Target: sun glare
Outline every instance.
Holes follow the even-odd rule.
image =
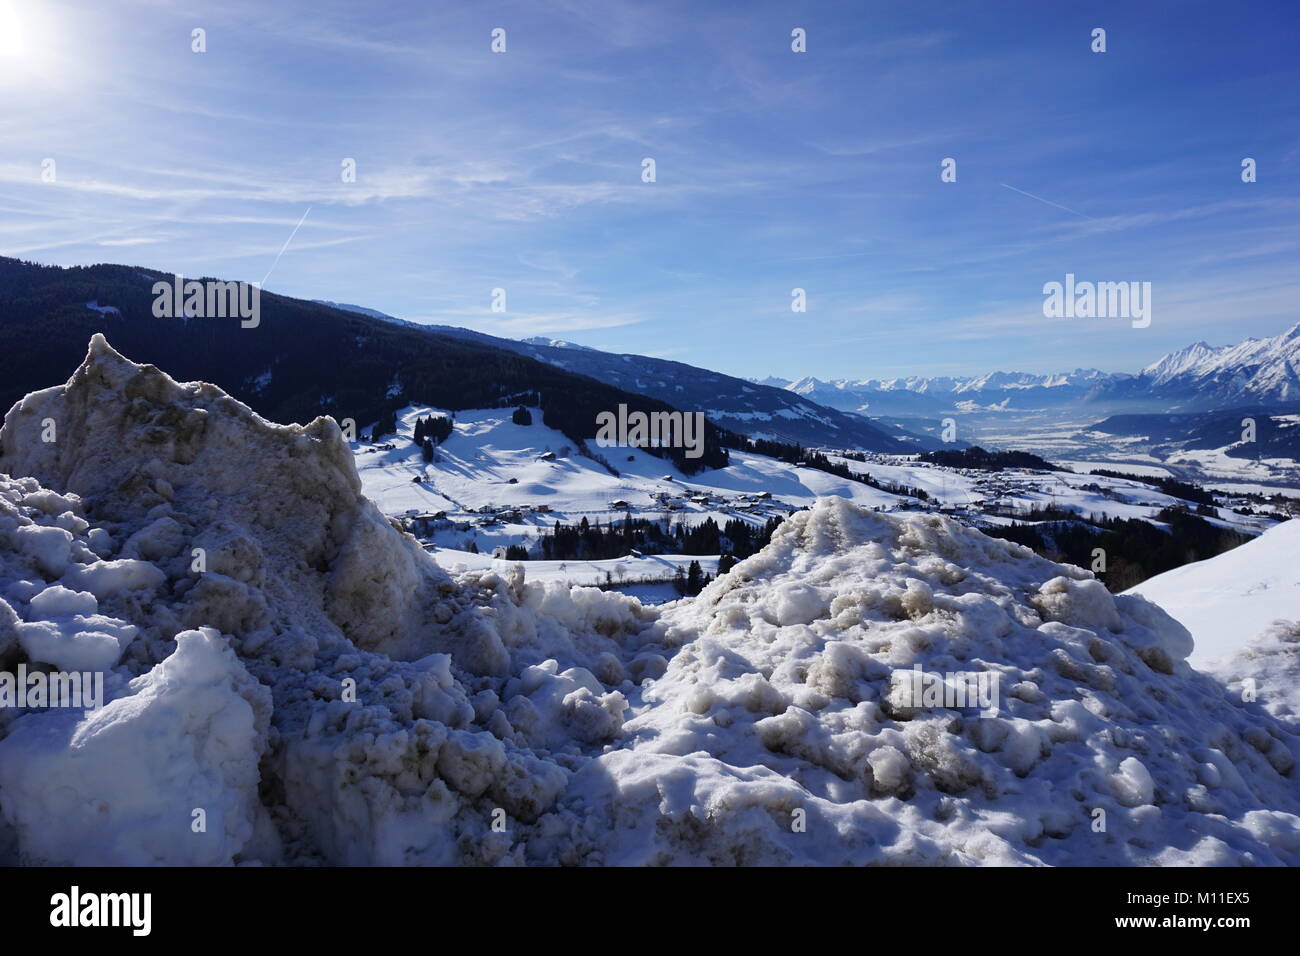
[[[19,15],[17,5],[13,0],[0,0],[0,59],[7,61],[26,59],[28,55],[27,44],[28,40],[23,29],[24,25]]]
[[[56,14],[51,8],[25,0],[0,0],[0,86],[25,85],[35,82],[51,84],[69,80],[69,63],[65,52],[57,48],[67,43],[67,39],[56,26]]]

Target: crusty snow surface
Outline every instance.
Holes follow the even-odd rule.
[[[210,384],[178,384],[153,367],[134,365],[97,337],[69,384],[29,395],[6,416],[0,442],[0,665],[104,671],[107,705],[96,711],[0,709],[0,858],[40,864],[501,864],[1300,864],[1300,740],[1293,720],[1189,667],[1190,634],[1164,611],[1137,596],[1112,596],[1085,571],[1055,564],[936,515],[885,516],[833,497],[789,518],[768,546],[690,600],[652,609],[625,595],[527,580],[521,568],[450,575],[365,499],[341,431],[327,418],[304,427],[270,424]],[[917,706],[900,696],[897,676],[917,665],[927,672],[998,674],[997,714]],[[57,440],[41,441],[48,419],[57,425]]]

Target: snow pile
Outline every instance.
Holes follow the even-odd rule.
[[[103,708],[85,713],[63,710],[35,719],[20,720],[0,745],[0,808],[15,825],[27,855],[54,864],[127,865],[170,864],[207,865],[225,862],[252,838],[257,820],[266,814],[258,801],[258,760],[266,749],[271,704],[269,691],[251,678],[216,631],[179,633],[172,656],[130,683],[125,694]]]
[[[644,710],[625,724],[626,746],[601,757],[586,773],[610,779],[608,858],[622,862],[1192,864],[1300,863],[1300,795],[1295,787],[1300,738],[1255,705],[1245,705],[1183,662],[1192,645],[1186,630],[1156,606],[1136,597],[1112,596],[1086,571],[1053,563],[937,516],[897,517],[866,512],[836,498],[788,519],[769,546],[708,587],[694,603],[669,610],[667,638],[682,645],[663,676],[644,692]],[[997,716],[969,707],[920,706],[900,690],[908,671],[919,665],[925,674],[997,675]]]
[[[28,862],[303,862],[385,863],[491,861],[519,856],[528,830],[565,789],[575,761],[619,732],[630,673],[649,673],[637,655],[654,655],[655,614],[617,595],[524,582],[522,574],[470,573],[455,582],[362,496],[351,455],[335,422],[322,418],[304,427],[269,424],[210,384],[178,384],[154,367],[131,364],[98,336],[69,384],[30,395],[11,410],[0,433],[0,472],[25,476],[5,484],[0,510],[0,664],[102,670],[109,705],[96,713],[1,709],[0,812],[18,831],[20,857]],[[80,833],[67,805],[40,796],[73,780],[68,801],[92,799],[101,839],[58,838],[58,830]],[[251,723],[231,695],[252,701],[243,672],[271,692]],[[205,647],[220,640],[231,656],[186,651],[182,633],[201,628]],[[190,839],[194,809],[206,809],[208,845]],[[259,829],[247,797],[259,792],[273,826]],[[227,758],[242,749],[257,770]]]
[[[11,479],[0,473],[0,665],[11,663],[18,654],[31,664],[45,664],[64,671],[103,671],[117,664],[140,630],[130,622],[145,604],[152,602],[165,577],[155,566],[134,559],[102,560],[113,544],[103,528],[92,528],[83,515],[83,504],[77,496],[53,493],[31,478]],[[6,711],[0,709],[0,727],[6,719]]]
[[[697,597],[659,612],[619,594],[526,580],[523,568],[449,575],[363,497],[349,450],[331,419],[287,427],[266,422],[210,384],[177,384],[157,369],[128,362],[98,336],[68,385],[29,395],[5,416],[1,444],[0,513],[0,669],[74,668],[102,673],[107,703],[101,710],[0,708],[0,851],[32,863],[1101,863],[1300,863],[1295,729],[1186,665],[1191,636],[1159,608],[1137,597],[1113,597],[1086,572],[1054,564],[936,516],[890,517],[829,498],[786,522],[769,545]],[[908,694],[909,680],[970,674],[985,696],[959,703]]]

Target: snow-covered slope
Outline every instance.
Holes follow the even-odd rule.
[[[893,501],[897,497],[855,481],[748,452],[733,451],[726,469],[708,469],[687,477],[670,462],[634,447],[596,448],[618,471],[617,477],[598,462],[580,453],[563,434],[545,425],[541,410],[532,409],[533,425],[517,425],[511,421],[511,409],[470,409],[457,412],[454,431],[437,449],[435,460],[427,463],[409,438],[417,418],[446,413],[420,405],[398,411],[399,435],[390,450],[360,441],[353,446],[364,491],[386,514],[399,515],[410,509],[475,511],[487,506],[547,505],[550,522],[569,516],[576,520],[583,514],[613,515],[624,511],[609,507],[610,500],[627,500],[631,511],[663,510],[650,496],[667,493],[681,498],[702,494],[721,497],[765,492],[795,508],[811,503],[818,496],[835,495],[872,505]],[[697,511],[687,500],[684,511]]]
[[[621,595],[526,581],[524,568],[449,576],[364,498],[348,447],[328,418],[303,427],[271,425],[209,384],[178,385],[157,369],[128,362],[98,337],[69,384],[30,395],[7,414],[0,438],[0,536],[0,662],[33,666],[71,648],[71,663],[105,669],[107,706],[97,711],[0,709],[0,843],[28,862],[171,863],[1123,863],[1300,864],[1295,728],[1187,666],[1190,635],[1142,598],[1109,595],[1091,576],[933,515],[881,516],[843,499],[825,499],[781,525],[769,546],[716,581],[697,599],[657,611]],[[929,674],[972,673],[998,682],[986,713],[902,695],[914,666]],[[195,810],[206,811],[207,832],[194,833]]]
[[[1300,729],[1300,620],[1279,620],[1267,628],[1232,656],[1208,665],[1205,669],[1220,680],[1238,699],[1253,698],[1270,713]]]
[[[1185,565],[1148,579],[1128,592],[1141,595],[1157,603],[1187,627],[1197,643],[1190,659],[1197,667],[1232,656],[1277,619],[1300,620],[1300,519],[1293,519],[1274,526],[1250,542],[1208,560]]]

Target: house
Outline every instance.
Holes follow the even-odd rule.
[[[547,461],[551,461],[556,459],[555,453],[551,451],[547,451],[538,456],[538,460]]]
[[[764,500],[771,499],[772,496],[770,492],[766,491],[761,491],[756,494],[755,497],[760,500]]]
[[[609,502],[609,508],[624,510],[631,508],[629,504],[626,500],[620,499],[616,499]]]
[[[549,505],[545,504],[537,504],[534,510],[538,513],[549,513],[550,511]]]

